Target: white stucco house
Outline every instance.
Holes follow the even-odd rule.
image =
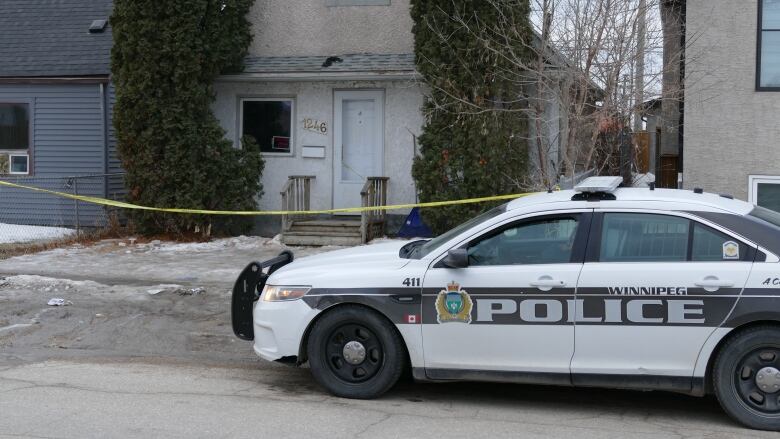
[[[259,204],[261,209],[278,209],[283,205],[281,192],[291,176],[314,176],[309,182],[311,210],[361,206],[361,190],[369,177],[386,177],[387,203],[407,203],[415,201],[415,190],[410,170],[415,152],[415,139],[423,124],[422,108],[424,92],[414,66],[412,26],[408,0],[258,0],[250,13],[254,37],[244,72],[222,77],[215,85],[216,97],[214,111],[228,135],[237,145],[242,135],[252,135],[257,139],[265,156],[266,166],[263,177],[264,193]],[[257,224],[261,233],[275,233],[279,228],[279,218],[261,218]]]
[[[410,0],[257,0],[250,14],[254,39],[242,73],[222,76],[215,85],[216,99],[212,107],[228,136],[238,148],[242,135],[252,135],[257,139],[265,156],[266,166],[263,176],[264,193],[258,203],[262,210],[278,210],[283,206],[316,210],[361,206],[361,192],[369,177],[384,177],[372,183],[378,194],[370,202],[377,204],[399,204],[416,202],[416,188],[410,173],[417,150],[416,140],[424,123],[422,111],[426,89],[415,69]],[[269,235],[283,231],[285,242],[304,244],[327,243],[351,243],[361,237],[359,221],[353,216],[337,216],[337,220],[309,222],[281,220],[277,217],[258,217],[256,232]],[[390,212],[387,219],[388,232],[394,232],[408,213],[406,210]],[[546,127],[558,127],[559,112],[552,108]],[[316,237],[327,232],[339,239],[320,240]],[[310,194],[306,203],[300,201],[302,191]],[[553,132],[549,137],[559,138],[559,132]]]

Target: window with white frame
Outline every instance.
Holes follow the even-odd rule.
[[[269,98],[241,98],[240,103],[240,117],[241,125],[240,130],[241,136],[253,137],[260,147],[261,152],[268,154],[276,154],[291,155],[293,151],[294,109],[294,103],[293,99]]]
[[[29,174],[30,126],[30,116],[29,103],[6,103],[0,102],[0,174],[9,174],[24,175]]]
[[[780,212],[780,176],[756,175],[749,176],[749,202],[765,208]]]

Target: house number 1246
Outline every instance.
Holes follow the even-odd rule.
[[[309,118],[305,118],[303,121],[303,129],[323,134],[327,134],[327,126],[326,122],[321,121]]]

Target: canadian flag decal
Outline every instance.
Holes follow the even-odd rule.
[[[406,323],[411,324],[416,324],[420,323],[420,319],[419,315],[415,314],[410,314],[406,316]]]

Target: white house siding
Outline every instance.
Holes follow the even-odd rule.
[[[701,187],[710,192],[730,193],[741,199],[748,199],[748,176],[752,174],[780,175],[780,124],[777,119],[780,112],[780,94],[773,92],[759,92],[755,90],[757,30],[757,1],[711,0],[687,0],[687,30],[684,144],[684,184],[686,188]]]
[[[327,6],[331,4],[374,4],[386,2],[351,0],[257,0],[249,15],[254,39],[249,51],[249,56],[338,55],[352,53],[411,53],[413,49],[412,20],[409,11],[409,0],[388,0],[387,5],[365,6]]]
[[[227,132],[227,137],[238,144],[239,114],[239,99],[243,97],[282,97],[294,99],[293,156],[265,155],[266,164],[263,178],[264,194],[259,203],[261,210],[278,209],[282,206],[280,192],[289,175],[316,175],[312,187],[311,209],[327,209],[333,206],[333,178],[334,92],[338,90],[371,89],[384,91],[384,176],[389,177],[389,203],[414,203],[416,193],[411,171],[415,145],[414,136],[419,135],[423,122],[422,112],[423,95],[420,85],[412,81],[348,81],[262,82],[228,81],[223,80],[214,85],[217,97],[213,105],[214,112]],[[326,122],[328,127],[327,136],[302,129],[304,117]],[[325,146],[325,158],[302,158],[301,151],[303,146]],[[403,214],[408,211],[396,211],[395,214]]]

